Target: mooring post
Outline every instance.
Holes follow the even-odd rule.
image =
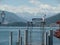
[[[18,32],[18,36],[17,45],[20,45],[20,29]]]
[[[48,45],[48,32],[45,32],[45,42],[44,40],[45,43],[43,44]]]
[[[24,35],[25,33],[24,38],[24,45],[28,45],[28,30],[25,30]]]
[[[53,30],[50,30],[50,36],[49,34],[48,39],[49,45],[53,45]]]
[[[19,32],[18,37],[19,35],[18,39],[19,45],[20,45],[20,29]]]
[[[50,45],[50,35],[48,35],[48,45]]]
[[[51,45],[53,45],[53,30],[50,30],[50,41]]]
[[[22,45],[22,35],[20,39],[21,39],[21,45]]]
[[[12,45],[13,39],[13,34],[14,33],[10,32],[9,37],[9,45]]]

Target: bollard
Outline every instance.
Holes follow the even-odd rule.
[[[53,30],[50,30],[50,41],[51,45],[53,45]]]
[[[17,45],[20,45],[20,31],[19,29],[18,36]]]
[[[45,37],[44,44],[47,45],[48,45],[48,32],[45,32]]]
[[[25,33],[24,38],[24,45],[28,45],[28,30],[24,30],[26,31],[23,33]]]
[[[20,29],[19,32],[18,37],[19,35],[18,39],[19,45],[20,45]]]
[[[9,39],[9,45],[12,45],[13,39],[12,41],[13,38],[12,37],[13,35],[12,34],[14,33],[10,32]]]
[[[21,38],[21,45],[22,45],[22,36]]]
[[[48,37],[48,41],[49,43],[47,44],[52,45],[53,45],[53,30],[50,30],[50,35]]]
[[[46,32],[46,45],[48,45],[48,32]]]

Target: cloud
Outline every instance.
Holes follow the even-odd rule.
[[[31,7],[26,5],[18,6],[17,7],[10,5],[6,4],[2,5],[4,4],[0,4],[0,10],[4,10],[15,13],[26,13],[24,12],[37,15],[37,13],[48,13],[46,14],[53,13],[60,13],[60,4],[57,6],[52,6],[48,4],[44,4],[38,0],[29,0],[29,4],[30,2],[31,4],[37,6],[35,7]]]
[[[53,6],[48,4],[44,4],[38,0],[29,0],[29,2],[38,7],[38,12],[42,12],[42,13],[46,12],[47,13],[60,13],[60,4],[57,5],[59,6]],[[39,10],[40,10],[41,11],[39,11]]]
[[[59,5],[56,7],[50,6],[52,5],[44,4],[40,4],[39,6],[35,7],[30,7],[26,5],[19,6],[17,7],[4,4],[5,5],[0,5],[0,10],[5,10],[10,12],[19,13],[26,13],[24,12],[32,14],[43,13],[48,13],[46,14],[51,13],[60,13],[60,6]]]
[[[31,13],[36,13],[38,11],[37,8],[33,8],[28,6],[24,6],[26,5],[16,7],[8,5],[0,5],[0,10],[4,10],[16,13],[22,13],[26,12]]]
[[[29,0],[29,2],[33,4],[38,6],[39,4],[40,6],[41,2],[37,0]]]

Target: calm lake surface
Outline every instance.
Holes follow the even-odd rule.
[[[18,36],[18,30],[22,31],[21,32],[21,35],[23,39],[22,40],[23,44],[21,45],[24,45],[24,31],[27,30],[27,27],[0,27],[0,45],[9,45],[9,33],[12,32],[13,32],[13,45],[16,45],[17,40]],[[30,30],[32,32],[31,36],[32,40],[32,45],[41,45],[41,40],[42,42],[41,38],[42,40],[42,29],[39,27],[32,27],[34,28],[29,27],[29,34],[30,36]],[[60,45],[60,40],[58,38],[54,37],[53,36],[54,40],[53,38],[53,44],[56,45]],[[49,32],[49,30],[52,30],[50,29],[55,30],[58,28],[56,27],[45,27],[45,31]],[[28,36],[28,43],[30,41],[30,37]]]

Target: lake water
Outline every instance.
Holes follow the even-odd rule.
[[[0,27],[0,45],[9,45],[9,33],[12,32],[13,32],[13,45],[16,45],[17,40],[18,36],[18,30],[22,31],[21,32],[21,35],[23,39],[22,40],[23,44],[21,45],[24,45],[24,31],[27,30],[27,27]],[[30,34],[31,29],[32,31],[31,37],[32,39],[32,45],[38,45],[36,44],[41,45],[41,40],[42,42],[41,38],[42,40],[42,31],[40,27],[35,27],[31,28],[30,26],[29,31],[29,36]],[[55,37],[52,38],[54,38],[53,41],[53,45],[60,45],[60,40]],[[57,27],[51,27],[53,28],[47,27],[45,27],[45,29],[48,33],[49,31],[50,30],[52,29],[55,30],[57,29]],[[29,39],[28,42],[30,41],[30,37],[27,38]],[[29,42],[29,44],[30,44],[30,43]]]

